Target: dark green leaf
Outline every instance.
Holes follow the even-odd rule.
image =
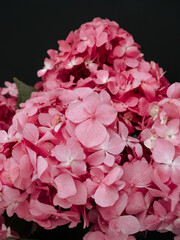
[[[37,91],[37,89],[22,82],[18,79],[17,78],[13,78],[14,81],[17,87],[18,91],[18,99],[17,106],[19,109],[19,104],[22,103],[23,103],[28,99],[31,97],[31,93]]]

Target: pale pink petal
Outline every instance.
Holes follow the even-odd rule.
[[[29,141],[36,144],[39,138],[39,133],[38,129],[34,124],[30,123],[26,123],[23,129],[23,137]]]
[[[122,233],[126,234],[128,235],[137,233],[140,229],[140,225],[139,222],[136,217],[129,215],[125,216],[121,216],[120,215],[119,220],[121,224],[121,229]]]
[[[154,202],[153,206],[155,214],[160,216],[161,217],[165,217],[167,215],[167,211],[166,210],[158,201],[154,201]]]
[[[148,216],[147,216],[144,223],[147,229],[151,231],[153,231],[157,230],[160,224],[160,220],[159,216],[154,215],[150,215]]]
[[[122,152],[125,146],[124,140],[123,142],[122,139],[118,136],[116,137],[114,137],[110,139],[108,146],[108,151],[109,153],[117,155],[118,154]]]
[[[112,185],[113,183],[120,179],[123,174],[123,171],[121,167],[119,165],[118,167],[114,167],[107,175],[103,180],[103,184],[104,183],[108,186]]]
[[[135,192],[134,194],[129,197],[127,207],[126,205],[126,210],[127,214],[131,214],[135,215],[141,212],[146,210],[146,207],[143,193],[141,192]]]
[[[5,185],[3,185],[2,190],[2,195],[4,200],[9,203],[13,203],[19,200],[20,196],[20,191],[17,189],[12,188]]]
[[[103,45],[104,43],[108,42],[108,36],[106,32],[102,32],[97,38],[96,42],[96,46],[99,47]]]
[[[128,129],[124,123],[119,121],[118,127],[119,129],[119,133],[122,138],[125,139],[128,137]]]
[[[111,187],[107,186],[104,184],[100,184],[100,185],[97,189],[94,195],[94,197],[96,204],[97,204],[102,207],[107,207],[111,206],[117,201],[119,196],[116,188],[112,186]]]
[[[92,115],[93,114],[95,114],[96,108],[100,105],[102,105],[102,102],[98,93],[96,92],[94,92],[90,94],[84,99],[83,104],[84,107],[87,112],[88,113]]]
[[[69,148],[65,145],[63,144],[59,144],[61,145],[56,145],[51,151],[52,156],[57,157],[55,158],[61,162],[67,162],[71,160],[71,149]]]
[[[87,170],[87,167],[85,162],[83,161],[76,161],[76,160],[72,162],[71,167],[73,173],[77,175],[81,175],[86,174]]]
[[[95,152],[88,156],[87,160],[88,164],[92,165],[94,166],[99,165],[103,163],[105,159],[105,156],[103,151],[99,151]]]
[[[73,178],[68,174],[62,174],[58,176],[54,179],[54,181],[57,187],[58,195],[59,198],[63,198],[63,199],[74,195],[78,192],[77,191]]]
[[[46,160],[41,156],[39,156],[37,160],[37,171],[38,177],[39,179],[44,172],[45,172],[48,167],[48,164]]]
[[[172,166],[172,172],[171,176],[172,182],[178,185],[180,184],[180,156],[179,156],[173,161]]]
[[[89,118],[90,118],[89,112],[85,111],[83,104],[80,102],[74,102],[76,103],[72,103],[68,108],[69,109],[67,109],[65,114],[67,118],[71,121],[75,123],[79,123]]]
[[[113,219],[110,221],[110,227],[113,229],[115,227],[116,230],[120,232],[120,231],[124,234],[128,235],[137,233],[140,229],[140,225],[139,222],[136,217],[130,215],[126,215],[124,216],[120,216],[119,218]],[[114,224],[115,226],[113,226]]]
[[[7,132],[4,130],[0,130],[0,143],[6,143],[10,140],[9,139]]]
[[[122,191],[123,192],[120,192],[118,200],[117,200],[113,206],[107,207],[98,207],[98,210],[103,218],[107,221],[109,221],[114,218],[120,216],[125,209],[128,201],[128,197],[127,193],[126,193]]]
[[[160,164],[156,166],[156,170],[160,179],[161,179],[161,181],[165,183],[168,182],[169,178],[170,180],[171,174],[171,169],[169,165],[164,164]]]
[[[126,56],[125,61],[126,65],[129,67],[134,68],[138,66],[139,62],[138,60],[133,58],[127,57]]]
[[[138,56],[139,56],[140,52],[136,46],[130,46],[132,47],[128,47],[126,50],[126,55],[130,57],[135,58]]]
[[[109,72],[105,70],[99,70],[97,73],[97,78],[96,83],[99,84],[103,84],[108,82],[109,74]]]
[[[23,178],[29,178],[31,175],[33,171],[33,167],[32,166],[28,155],[26,154],[24,154],[22,158],[21,158],[19,162],[20,168],[20,176]]]
[[[154,161],[158,162],[159,163],[170,164],[172,161],[174,157],[175,153],[175,149],[173,145],[168,141],[164,139],[157,139],[154,145],[154,149],[153,150],[152,155],[154,159]]]
[[[172,86],[171,84],[167,90],[167,95],[169,98],[173,98],[177,99],[180,98],[180,83],[178,82],[173,83]]]
[[[72,204],[77,205],[85,205],[87,201],[87,189],[84,183],[81,182],[77,180],[75,182],[77,192],[74,196],[70,197],[68,197],[68,202],[69,200]]]
[[[121,57],[125,54],[125,48],[121,46],[116,46],[114,49],[113,54],[114,56]]]
[[[46,126],[50,126],[51,122],[51,116],[47,113],[39,113],[38,116],[38,120],[41,125]]]
[[[98,106],[96,110],[95,115],[96,119],[101,122],[101,123],[105,125],[109,125],[116,119],[117,113],[115,109],[111,106],[108,104],[102,104]]]
[[[98,121],[90,119],[79,124],[76,128],[75,133],[78,140],[85,146],[89,148],[92,147],[96,146],[100,144],[106,139],[107,135],[107,131],[105,127]]]
[[[35,219],[40,220],[44,220],[48,219],[50,215],[56,214],[56,211],[54,207],[50,205],[42,203],[37,200],[35,200],[31,199],[30,201],[29,210],[33,217],[35,217]]]
[[[56,206],[59,206],[65,209],[67,209],[71,207],[72,205],[73,204],[66,199],[67,198],[63,199],[58,197],[58,194],[56,194],[53,200],[53,204]]]

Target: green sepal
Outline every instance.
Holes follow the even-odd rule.
[[[23,103],[31,97],[31,93],[33,92],[37,92],[38,90],[33,87],[28,85],[24,83],[18,79],[14,77],[13,80],[15,83],[17,87],[18,91],[18,95],[17,108],[20,108],[20,103]]]

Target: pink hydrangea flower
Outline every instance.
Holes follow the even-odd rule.
[[[51,229],[67,224],[71,227],[76,227],[79,222],[84,221],[84,228],[92,224],[90,231],[84,236],[84,240],[100,239],[105,240],[135,240],[135,234],[142,231],[153,230],[163,232],[170,231],[177,235],[175,239],[179,239],[180,213],[180,189],[179,185],[180,163],[180,104],[179,83],[169,84],[165,77],[162,69],[154,62],[145,61],[137,43],[135,43],[133,37],[114,22],[107,19],[96,18],[91,22],[83,24],[78,30],[71,32],[65,40],[58,40],[59,50],[48,50],[49,58],[45,59],[43,68],[38,71],[38,76],[42,78],[42,82],[35,84],[40,91],[32,93],[31,98],[20,105],[21,109],[16,112],[17,90],[14,84],[6,82],[6,87],[0,90],[0,210],[5,211],[10,218],[15,212],[18,217],[35,222],[46,229]],[[2,224],[0,234],[6,237],[9,230]]]

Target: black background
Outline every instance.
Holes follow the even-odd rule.
[[[30,85],[34,85],[38,79],[36,74],[37,70],[42,69],[44,59],[47,55],[47,49],[58,49],[57,41],[61,39],[65,39],[70,31],[79,28],[81,24],[91,20],[95,17],[108,18],[117,22],[123,28],[133,35],[136,42],[141,45],[141,50],[144,54],[147,61],[155,61],[166,71],[165,75],[170,82],[179,81],[180,61],[180,1],[176,0],[113,0],[109,1],[105,0],[85,0],[78,1],[68,0],[64,1],[58,0],[0,0],[0,86],[3,86],[3,81],[11,81],[14,76]],[[174,239],[169,235],[157,235],[154,233],[148,235],[147,239]],[[71,233],[71,239],[80,239],[76,229],[68,232],[64,229],[69,240]],[[45,233],[41,231],[42,239],[54,239],[52,230]],[[56,229],[54,234],[58,234]]]
[[[95,17],[108,18],[117,22],[123,28],[133,35],[136,42],[141,45],[141,49],[147,61],[155,60],[166,72],[166,76],[170,82],[179,81],[180,58],[180,1],[176,0],[109,0],[83,0],[79,1],[67,0],[0,0],[0,7],[0,85],[2,86],[4,81],[11,81],[14,76],[27,83],[33,85],[37,80],[37,70],[41,69],[48,49],[58,49],[57,41],[61,39],[65,39],[70,31],[79,28],[82,23],[90,21]]]

